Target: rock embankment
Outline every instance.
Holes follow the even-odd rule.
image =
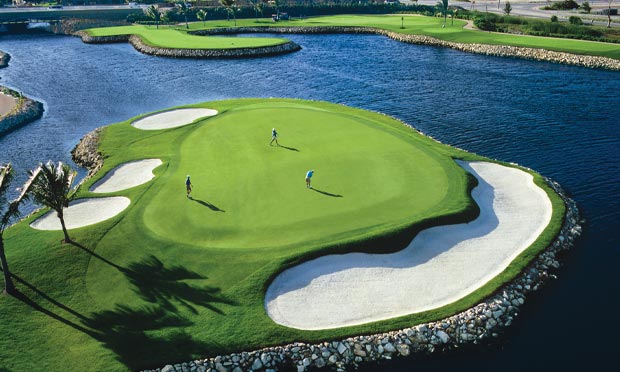
[[[71,152],[73,161],[79,165],[88,169],[88,178],[95,174],[103,166],[104,162],[102,155],[99,153],[98,148],[102,128],[97,128],[84,136]]]
[[[126,26],[128,23],[124,21],[115,21],[96,19],[65,18],[58,22],[52,23],[50,26],[52,32],[57,34],[72,35],[81,30],[92,28],[108,27],[119,26]]]
[[[0,90],[5,94],[11,95],[18,98],[17,105],[12,110],[5,115],[0,117],[0,135],[4,134],[21,126],[38,119],[43,115],[44,108],[42,103],[31,99],[25,96],[20,93],[7,88],[0,86]]]
[[[370,363],[394,358],[445,352],[468,345],[487,344],[498,338],[504,329],[511,326],[529,294],[540,289],[548,280],[557,278],[551,271],[559,267],[558,255],[572,246],[575,238],[581,234],[581,219],[575,202],[566,195],[557,183],[547,180],[548,184],[562,197],[566,205],[566,213],[561,231],[553,243],[544,251],[514,280],[497,291],[495,295],[470,309],[445,319],[397,331],[312,344],[296,343],[284,346],[270,347],[255,351],[237,353],[172,365],[154,370],[160,372],[197,372],[216,371],[220,372],[267,371],[296,367],[298,371],[315,370],[326,367],[333,370],[343,371],[348,367],[356,367],[363,363]]]
[[[270,46],[251,48],[202,49],[187,49],[167,48],[150,46],[143,42],[139,36],[133,35],[101,36],[92,36],[83,31],[75,32],[76,35],[81,37],[83,42],[88,43],[104,43],[129,42],[135,49],[144,54],[164,57],[179,58],[210,59],[225,59],[248,58],[261,57],[285,54],[301,50],[300,46],[290,41],[282,44]]]
[[[275,27],[263,26],[261,27],[220,28],[196,31],[192,34],[203,35],[232,34],[239,33],[284,33],[317,34],[343,33],[358,34],[376,34],[386,36],[397,41],[414,44],[449,48],[465,52],[486,55],[518,58],[594,68],[620,71],[620,60],[604,57],[580,55],[562,52],[558,52],[541,49],[501,45],[473,44],[446,41],[427,36],[404,34],[376,28],[366,27],[345,26],[341,27],[333,26],[287,27]]]
[[[0,68],[3,68],[7,67],[10,59],[10,55],[7,53],[0,51]]]

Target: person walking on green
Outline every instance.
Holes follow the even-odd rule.
[[[305,179],[307,188],[313,189],[312,188],[311,183],[311,179],[314,173],[314,170],[309,170],[306,175],[306,177]]]
[[[279,146],[279,144],[277,138],[278,134],[275,128],[273,128],[272,131],[272,138],[270,144],[271,147],[274,141],[275,141],[277,146]]]
[[[185,182],[187,194],[187,198],[191,198],[191,195],[190,195],[192,191],[192,184],[190,180],[190,176],[188,174]]]

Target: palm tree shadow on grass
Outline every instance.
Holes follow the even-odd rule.
[[[312,190],[319,193],[332,197],[339,197],[337,198],[343,197],[343,195],[335,194],[330,193],[325,191],[320,190],[313,187]]]
[[[189,199],[200,204],[206,207],[207,207],[213,211],[220,212],[225,212],[225,211],[210,203],[199,199],[195,199],[191,197]]]
[[[179,328],[191,326],[192,322],[179,315],[171,300],[175,299],[186,306],[192,303],[204,306],[219,313],[223,313],[210,305],[209,301],[232,303],[215,297],[219,289],[209,288],[193,288],[184,283],[173,284],[177,280],[205,278],[182,267],[165,268],[159,260],[152,256],[142,262],[130,265],[128,269],[121,269],[140,290],[145,290],[142,297],[149,298],[154,305],[132,308],[122,305],[116,305],[114,309],[94,313],[86,316],[61,303],[18,276],[12,275],[15,280],[41,298],[38,302],[19,291],[13,297],[39,312],[93,338],[115,354],[118,360],[132,370],[139,370],[158,367],[166,363],[193,359],[197,356],[213,349],[213,345],[197,340]],[[149,285],[162,285],[162,289],[149,289]],[[149,280],[143,279],[147,272],[155,279]],[[158,274],[149,270],[159,270]],[[69,313],[63,316],[62,312]]]
[[[147,302],[155,303],[167,309],[175,310],[174,301],[179,303],[194,313],[198,313],[194,305],[201,306],[219,314],[224,314],[221,310],[213,305],[213,303],[236,305],[232,301],[219,296],[220,289],[208,286],[200,287],[195,287],[188,284],[186,280],[202,280],[207,278],[197,273],[191,271],[181,266],[175,266],[166,268],[160,260],[152,255],[142,261],[130,264],[123,272],[134,287],[136,292]]]
[[[141,370],[147,368],[155,368],[168,363],[193,359],[197,355],[203,354],[211,348],[208,343],[195,339],[178,327],[190,327],[193,323],[159,306],[149,306],[136,309],[118,305],[113,309],[92,314],[90,319],[83,321],[85,325],[95,331],[94,338],[116,354],[118,360],[132,370]],[[158,331],[157,336],[151,333]]]

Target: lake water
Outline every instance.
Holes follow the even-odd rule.
[[[287,35],[304,48],[300,52],[272,58],[225,61],[165,59],[138,54],[129,44],[85,45],[77,38],[46,35],[0,35],[0,49],[11,54],[10,67],[0,70],[1,83],[46,103],[44,118],[0,138],[0,163],[12,161],[24,181],[26,171],[49,159],[71,162],[69,153],[83,135],[97,127],[127,119],[135,115],[172,106],[235,97],[289,97],[330,101],[381,112],[397,117],[441,141],[489,157],[522,164],[558,181],[577,201],[586,219],[585,230],[574,249],[563,258],[563,267],[556,272],[558,278],[531,297],[499,347],[450,355],[382,364],[365,370],[425,371],[454,369],[518,371],[543,368],[570,370],[614,364],[620,326],[616,319],[620,292],[618,275],[620,223],[620,73],[513,59],[478,56],[445,49],[402,44],[380,36],[358,35]]]

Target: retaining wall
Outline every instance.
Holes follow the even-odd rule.
[[[4,116],[0,117],[0,135],[5,134],[17,128],[40,118],[44,111],[43,104],[22,95],[5,87],[0,86],[0,90],[20,98],[17,106],[10,112]]]

